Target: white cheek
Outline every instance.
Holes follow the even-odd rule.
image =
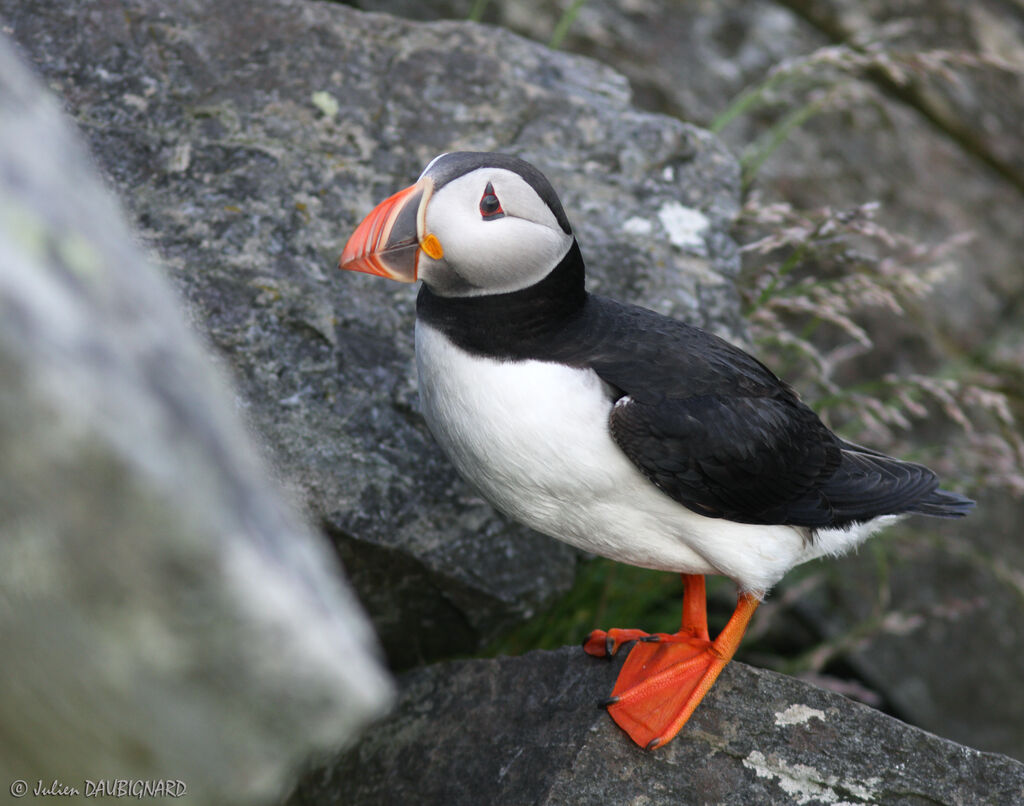
[[[466,215],[461,221],[431,220],[428,215],[427,229],[438,237],[444,252],[443,262],[471,285],[489,293],[500,293],[524,288],[537,282],[548,274],[559,263],[571,244],[571,236],[536,223],[511,216],[488,221],[476,216],[476,221]],[[420,273],[429,283],[431,273],[441,267],[427,257]]]
[[[458,236],[449,239],[452,244],[450,258],[453,263],[477,274],[481,279],[514,280],[517,273],[533,270],[551,270],[561,256],[561,244],[555,233],[545,227],[518,218],[506,217],[492,221],[479,221],[476,226],[465,228]]]

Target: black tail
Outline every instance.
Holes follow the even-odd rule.
[[[959,494],[939,489],[939,481],[935,473],[925,466],[897,459],[867,448],[844,441],[841,465],[821,490],[832,506],[836,523],[865,522],[880,515],[891,514],[918,514],[948,518],[965,517],[974,506],[973,501]]]
[[[936,489],[923,499],[914,503],[908,511],[912,513],[945,518],[959,518],[964,517],[976,506],[974,501],[959,494],[941,489]]]

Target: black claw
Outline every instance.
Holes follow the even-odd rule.
[[[650,751],[656,749],[659,745],[661,741],[660,737],[656,737],[649,742],[645,747],[645,750]]]
[[[603,700],[598,703],[600,707],[606,708],[619,702],[621,697],[614,696]]]
[[[661,637],[657,635],[647,635],[636,640],[643,642],[658,642],[663,641]]]
[[[610,635],[606,637],[605,646],[606,652],[606,656],[610,658],[614,655],[615,647],[615,643]]]

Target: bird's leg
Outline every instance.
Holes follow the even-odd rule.
[[[610,715],[638,745],[650,749],[664,745],[679,732],[734,654],[760,600],[749,592],[742,594],[728,623],[714,641],[709,640],[706,622],[706,602],[703,576],[686,576],[681,630],[674,635],[660,634],[645,637],[630,650],[607,704]]]
[[[693,638],[704,640],[709,640],[706,612],[706,594],[705,579],[703,575],[684,575],[682,577],[684,585],[684,594],[681,629],[677,635],[688,635]]]

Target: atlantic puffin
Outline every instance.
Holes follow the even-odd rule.
[[[682,574],[684,589],[681,630],[671,635],[630,629],[593,630],[583,647],[591,656],[611,656],[624,644],[633,644],[606,705],[611,716],[641,748],[661,747],[676,735],[732,657],[762,596],[792,567],[817,557],[844,553],[880,528],[910,514],[962,518],[974,502],[941,488],[933,471],[845,441],[829,430],[797,394],[759,361],[716,335],[649,310],[587,292],[583,257],[566,214],[551,184],[534,166],[514,156],[482,152],[450,152],[431,160],[416,183],[380,203],[358,226],[344,248],[338,267],[407,282],[422,281],[416,302],[415,347],[422,410],[431,431],[462,476],[499,510],[523,524],[589,552],[633,565]],[[726,575],[738,585],[738,604],[728,623],[713,641],[707,629],[704,576]]]

